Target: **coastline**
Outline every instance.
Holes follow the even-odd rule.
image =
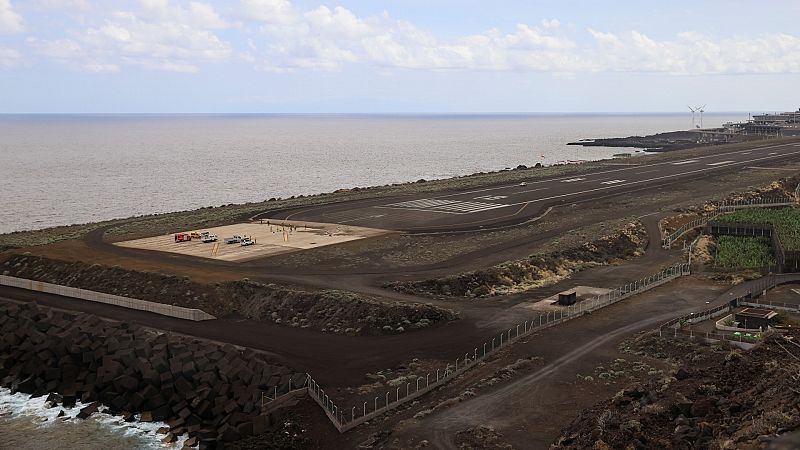
[[[106,413],[107,407],[101,406],[99,412],[86,419],[76,418],[81,408],[89,406],[78,401],[73,408],[48,407],[46,403],[47,396],[34,397],[20,392],[12,393],[10,389],[0,386],[0,433],[3,437],[4,444],[19,450],[34,450],[42,448],[43,443],[52,439],[69,439],[69,445],[86,450],[120,450],[134,448],[145,450],[165,448],[181,448],[186,440],[186,436],[180,436],[176,442],[169,444],[161,444],[163,436],[156,432],[168,424],[160,422],[141,422],[137,420],[126,423],[121,417]],[[58,417],[62,411],[64,416]]]

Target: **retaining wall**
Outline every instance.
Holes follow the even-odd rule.
[[[216,317],[198,309],[170,305],[125,297],[77,288],[4,275],[0,275],[0,285],[75,298],[93,302],[108,304],[136,310],[145,311],[186,320],[199,321],[216,319]]]

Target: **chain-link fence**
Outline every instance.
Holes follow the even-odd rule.
[[[480,361],[500,349],[529,334],[586,314],[670,281],[678,277],[689,274],[689,264],[679,264],[667,268],[654,275],[629,283],[608,292],[550,312],[543,312],[502,332],[498,335],[466,352],[438,370],[426,374],[375,397],[370,401],[366,401],[346,409],[342,409],[332,401],[321,386],[309,375],[307,383],[309,395],[321,406],[337,429],[343,432],[408,402],[444,384],[473,367]]]

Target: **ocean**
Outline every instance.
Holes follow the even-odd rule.
[[[169,448],[180,449],[186,439],[185,435],[174,443],[162,444],[163,435],[158,434],[157,430],[166,425],[162,423],[142,423],[138,422],[126,423],[121,418],[103,413],[96,413],[87,419],[82,420],[75,417],[84,405],[79,403],[73,408],[64,410],[64,417],[57,417],[62,408],[46,408],[45,397],[32,398],[28,395],[19,393],[13,394],[7,389],[0,387],[0,448],[20,450],[62,449],[79,450],[149,450]]]
[[[0,188],[4,213],[0,214],[0,233],[237,203],[333,191],[337,189],[449,177],[539,163],[546,165],[568,160],[592,160],[608,158],[622,149],[566,146],[567,142],[588,138],[618,137],[692,128],[690,114],[517,114],[513,115],[0,115]],[[728,121],[746,119],[745,114],[705,114],[705,126],[717,126]]]

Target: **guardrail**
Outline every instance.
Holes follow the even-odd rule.
[[[738,209],[757,207],[770,207],[791,206],[797,204],[797,200],[787,196],[781,197],[771,197],[734,201],[724,201],[718,205],[716,210],[708,215],[694,220],[683,225],[662,240],[662,247],[667,249],[684,234],[693,229],[705,225],[710,221],[722,214]]]
[[[77,288],[10,276],[0,275],[0,285],[25,289],[40,292],[76,298],[97,303],[101,303],[168,316],[185,320],[200,321],[216,319],[217,318],[199,309],[189,308],[153,302],[93,291]]]
[[[342,410],[326,393],[324,389],[309,374],[307,378],[307,387],[309,395],[320,405],[337,430],[344,432],[413,400],[445,384],[459,375],[476,366],[478,362],[502,348],[529,334],[581,316],[658,286],[682,276],[691,274],[689,264],[679,264],[667,268],[656,274],[630,283],[602,294],[556,311],[546,312],[520,323],[465,353],[443,368],[423,376],[417,376],[415,380],[399,386],[374,399]]]

